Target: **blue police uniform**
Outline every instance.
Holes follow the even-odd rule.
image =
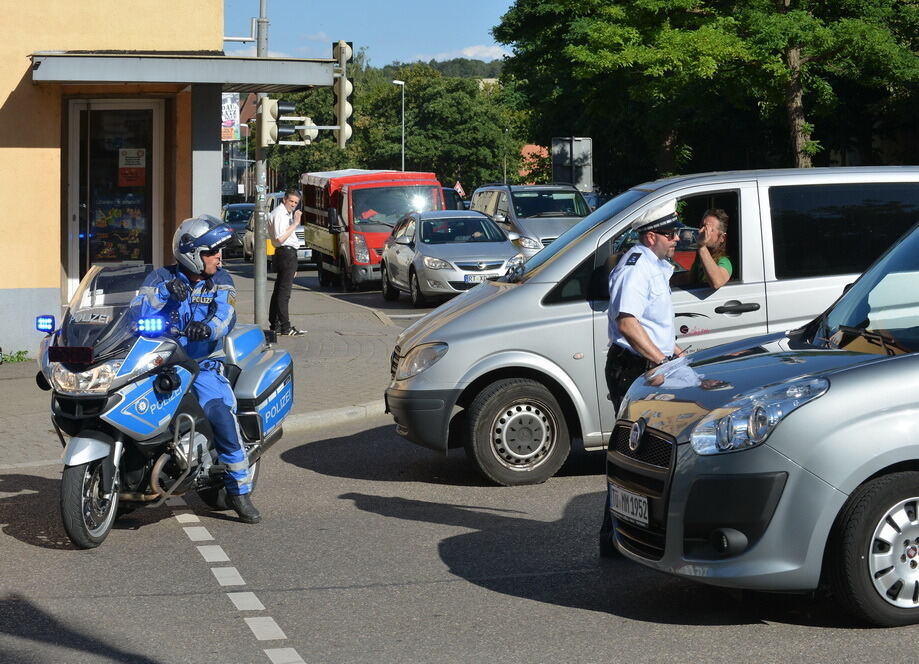
[[[199,362],[200,371],[193,385],[197,398],[212,427],[219,461],[226,466],[225,484],[228,495],[250,494],[252,487],[246,452],[242,445],[236,418],[236,399],[228,380],[223,374],[223,339],[236,323],[235,305],[236,291],[232,277],[223,270],[218,270],[213,277],[192,283],[177,264],[155,270],[146,278],[138,296],[142,301],[142,315],[165,314],[177,317],[176,326],[184,329],[192,321],[204,322],[210,330],[210,338],[200,341],[190,341],[183,336],[180,340],[189,356]],[[188,287],[189,295],[184,302],[171,301],[167,283],[178,278]]]

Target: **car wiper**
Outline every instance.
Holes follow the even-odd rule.
[[[574,217],[581,216],[576,214],[562,211],[545,211],[530,215],[525,218],[552,217]]]

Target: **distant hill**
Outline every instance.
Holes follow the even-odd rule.
[[[480,60],[463,58],[455,58],[450,60],[442,61],[431,60],[427,64],[448,77],[469,78],[499,78],[504,61],[496,60],[485,62]],[[412,63],[395,62],[380,68],[387,77],[392,77],[399,68]]]

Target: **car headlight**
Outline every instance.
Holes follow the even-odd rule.
[[[61,363],[55,363],[51,371],[51,382],[56,392],[74,395],[91,395],[107,393],[113,382],[122,364],[123,360],[115,360],[104,363],[86,371],[76,373],[68,371]]]
[[[522,247],[528,249],[542,249],[542,245],[539,241],[529,237],[525,236],[520,236],[516,242]]]
[[[354,262],[359,263],[369,263],[370,261],[369,250],[363,235],[356,233],[352,235],[353,240]]]
[[[824,378],[812,378],[769,387],[729,403],[712,411],[696,425],[690,436],[691,447],[697,454],[708,455],[752,448],[764,442],[782,419],[801,406],[825,394],[829,387],[829,381]]]
[[[429,368],[441,358],[448,351],[448,345],[445,343],[432,343],[417,346],[411,349],[399,363],[395,377],[396,380],[404,380],[412,377],[424,371]]]
[[[423,258],[423,262],[426,267],[430,269],[451,269],[452,265],[448,262],[434,257],[425,256]]]

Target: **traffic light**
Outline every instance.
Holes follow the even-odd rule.
[[[319,129],[314,124],[312,118],[307,116],[303,120],[304,125],[297,128],[299,134],[301,139],[305,145],[310,145],[312,141],[318,137]],[[308,127],[314,127],[312,128],[306,128]]]
[[[351,97],[353,90],[353,81],[348,77],[347,67],[352,61],[353,50],[351,42],[339,41],[333,44],[333,59],[337,60],[338,68],[333,86],[333,90],[335,97],[334,107],[335,119],[335,124],[338,128],[332,132],[338,141],[339,147],[344,148],[353,131],[351,123],[352,108]]]
[[[279,143],[283,139],[298,132],[293,125],[279,125],[278,121],[295,112],[295,103],[264,97],[259,100],[257,112],[259,144],[262,147]]]

